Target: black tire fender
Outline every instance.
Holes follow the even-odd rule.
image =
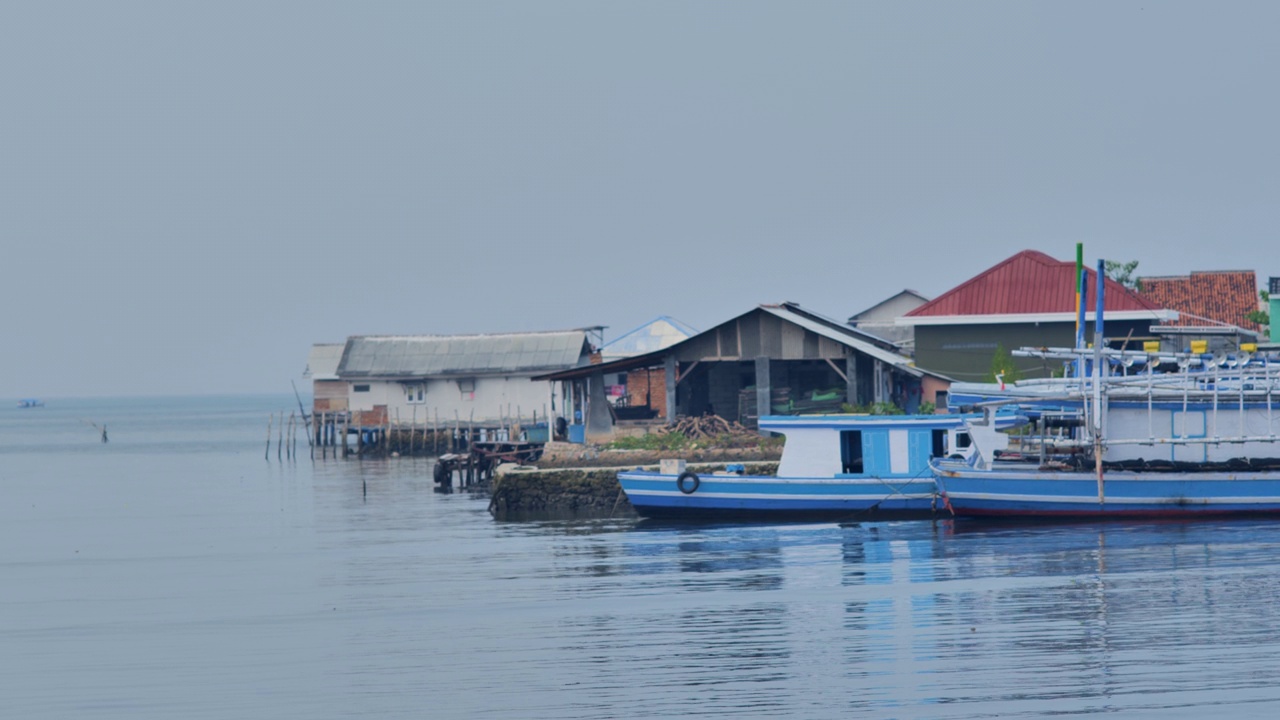
[[[442,485],[447,483],[451,483],[452,477],[452,473],[446,463],[438,461],[434,467],[433,472],[433,477],[435,482]]]
[[[691,471],[685,471],[679,475],[676,482],[678,489],[685,494],[692,494],[700,487],[700,479],[697,474]]]

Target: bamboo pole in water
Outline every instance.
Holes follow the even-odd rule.
[[[269,461],[269,456],[270,444],[272,429],[272,425],[274,418],[274,414],[270,414],[268,420],[268,426],[266,440],[266,447],[264,453],[264,460]]]
[[[309,445],[314,449],[311,436],[310,424],[310,420],[302,404],[295,382],[291,380],[292,385],[298,402],[301,419],[305,424]],[[313,403],[313,411],[312,415],[314,415],[314,400]],[[314,451],[311,456],[314,457]]]
[[[284,419],[283,410],[280,411],[280,419],[278,431],[277,460],[281,460],[284,433]]]

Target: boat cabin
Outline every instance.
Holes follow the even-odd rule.
[[[903,415],[899,416],[768,416],[760,420],[761,429],[786,436],[786,444],[778,472],[778,477],[928,477],[929,459],[936,457],[957,457],[967,459],[973,450],[965,423],[966,415]]]

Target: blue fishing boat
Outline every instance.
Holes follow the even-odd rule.
[[[1280,366],[1264,359],[1264,365],[1253,369],[1246,362],[1230,372],[1201,377],[1182,377],[1182,389],[1150,382],[1146,388],[1103,378],[1084,387],[1096,390],[1094,401],[1083,397],[1028,400],[1025,395],[1009,401],[1029,418],[1029,432],[1009,437],[969,420],[967,424],[974,453],[964,461],[940,459],[931,462],[945,505],[958,516],[1051,517],[1186,517],[1212,515],[1280,514],[1280,401],[1275,372]]]
[[[1031,387],[984,388],[984,420],[966,420],[974,452],[963,462],[945,459],[930,462],[945,504],[955,515],[1030,518],[1059,517],[1190,517],[1210,515],[1280,514],[1280,357],[1239,348],[1233,352],[1171,353],[1105,350],[1100,292],[1094,347],[1062,349],[1025,349],[1016,354],[1060,361],[1073,376]],[[998,432],[990,416],[997,408],[1015,407],[1030,419],[1030,430],[1014,437]]]
[[[748,475],[741,469],[699,473],[678,463],[665,471],[626,470],[617,475],[623,490],[638,513],[646,517],[710,519],[725,518],[769,518],[806,519],[863,517],[928,517],[939,510],[937,486],[930,472],[929,459],[948,455],[964,459],[971,451],[965,423],[980,416],[952,415],[871,416],[865,415],[773,416],[760,418],[759,427],[787,438],[776,475]],[[1019,419],[1003,415],[995,422],[1002,427],[1013,426]]]
[[[17,407],[20,408],[28,408],[43,407],[45,403],[41,400],[32,398],[27,398],[18,400]]]

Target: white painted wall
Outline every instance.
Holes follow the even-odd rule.
[[[1145,408],[1113,408],[1107,417],[1107,434],[1110,439],[1178,438],[1184,432],[1188,437],[1203,436],[1265,436],[1273,433],[1280,436],[1280,407],[1269,413],[1265,408],[1247,407],[1242,420],[1238,406],[1223,402],[1215,415],[1211,408],[1192,406],[1185,415],[1182,410],[1156,409],[1149,415]],[[1280,443],[1251,442],[1239,443],[1173,445],[1113,445],[1106,448],[1105,459],[1111,461],[1132,459],[1188,461],[1192,462],[1221,461],[1239,457],[1280,457]]]
[[[809,430],[799,429],[785,433],[786,437],[783,455],[777,473],[778,477],[833,477],[842,471],[841,463],[840,436],[838,430],[815,429]]]
[[[527,376],[479,377],[474,379],[474,392],[463,393],[456,379],[433,379],[425,382],[426,392],[422,403],[409,403],[402,383],[372,380],[351,383],[350,401],[353,412],[371,410],[377,405],[386,405],[391,422],[409,423],[416,416],[419,423],[438,416],[442,424],[447,420],[452,423],[457,416],[464,423],[471,419],[478,423],[495,423],[505,416],[513,420],[518,408],[525,421],[530,422],[536,409],[539,422],[544,421],[550,395],[550,383],[543,381],[533,382]],[[369,385],[369,391],[361,393],[354,392],[355,385]]]

